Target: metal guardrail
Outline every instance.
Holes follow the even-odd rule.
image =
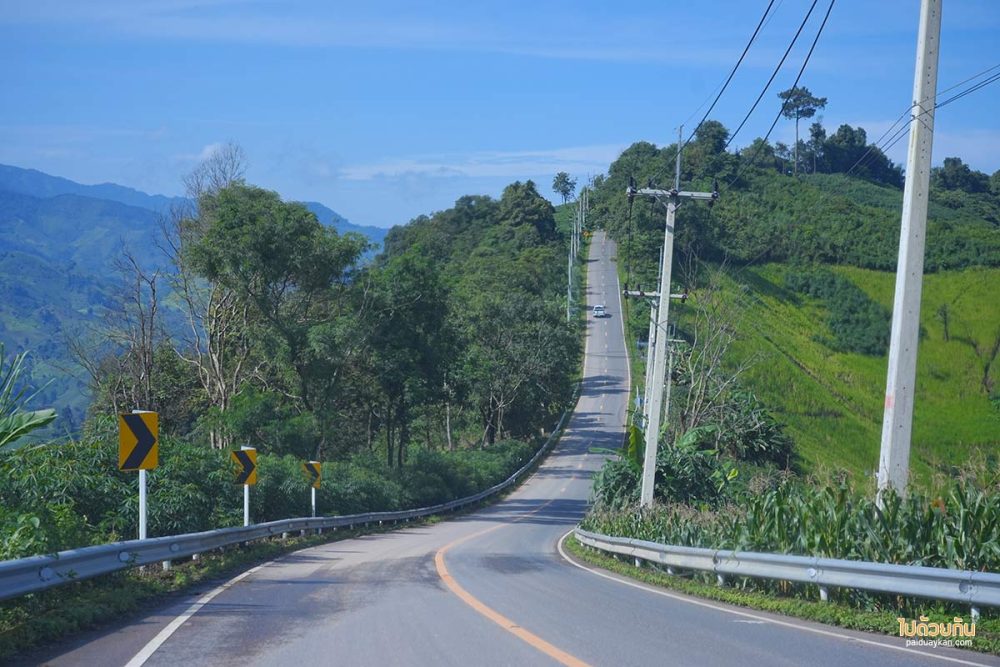
[[[561,433],[572,408],[568,408],[562,415],[554,431],[528,462],[505,480],[477,494],[432,506],[407,510],[326,517],[285,519],[243,527],[233,527],[179,535],[127,541],[98,545],[0,562],[0,601],[75,581],[86,579],[138,566],[153,564],[196,555],[220,547],[277,536],[295,531],[321,530],[389,522],[405,521],[455,510],[479,502],[512,486],[550,450]]]
[[[975,609],[981,606],[1000,606],[1000,574],[993,573],[780,554],[759,553],[666,545],[647,541],[602,535],[577,528],[574,532],[578,541],[585,545],[607,552],[631,557],[669,567],[715,573],[722,583],[727,576],[762,578],[817,585],[825,601],[829,586],[935,599],[969,604]]]

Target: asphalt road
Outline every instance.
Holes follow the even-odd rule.
[[[588,318],[585,380],[577,408],[559,445],[530,480],[508,498],[485,510],[431,526],[408,528],[382,535],[346,540],[301,551],[255,569],[223,589],[197,591],[132,621],[29,657],[26,662],[59,665],[533,665],[901,665],[1000,664],[995,658],[943,648],[924,653],[904,647],[899,640],[843,630],[648,589],[579,567],[561,557],[557,543],[584,514],[590,492],[590,477],[604,458],[591,449],[616,447],[621,441],[630,384],[625,351],[613,244],[600,233],[594,237],[588,272],[588,302],[606,304],[610,318]]]

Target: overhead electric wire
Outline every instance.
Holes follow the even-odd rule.
[[[823,32],[836,1],[837,0],[831,0],[830,4],[819,28],[794,82],[792,88],[797,87],[814,51],[817,44]],[[753,163],[762,148],[766,144],[769,137],[785,110],[787,103],[786,101],[781,106],[767,133],[749,160],[743,163],[732,180],[727,187],[731,187],[738,179],[747,165]]]
[[[770,77],[751,107],[737,128],[729,137],[723,147],[723,151],[727,149],[735,138],[738,132],[742,129],[761,101],[780,71],[808,22],[819,0],[813,0],[813,1],[796,32]],[[769,4],[762,21],[758,26],[754,33],[754,37],[751,38],[751,43],[762,25],[766,25],[770,20],[767,15],[771,8],[771,4]],[[711,108],[705,115],[688,140],[681,148],[687,145],[695,135],[697,131],[710,113]],[[704,170],[696,176],[694,181],[706,175],[706,170]],[[771,16],[773,19],[773,12]]]
[[[999,63],[976,74],[969,77],[962,81],[955,84],[948,88],[938,92],[935,98],[939,97],[945,93],[949,92],[962,85],[980,77],[992,71],[1000,68],[1000,63]],[[941,107],[941,104],[936,105]]]
[[[715,98],[693,131],[685,142],[680,147],[681,150],[694,138],[699,130],[713,110],[735,75],[763,26],[774,4],[775,0],[770,0],[762,16],[739,58],[727,77]]]
[[[955,101],[1000,79],[1000,72],[983,81],[959,93],[944,101],[940,102],[936,105],[936,108],[940,108]]]
[[[906,122],[899,129],[894,129],[903,119],[907,118],[915,105],[910,105],[867,151],[844,175],[849,176],[859,165],[866,166],[861,163],[877,147],[884,153],[890,149],[904,137],[911,124]],[[934,105],[936,109],[978,90],[989,84],[1000,80],[1000,72],[986,79],[966,88],[950,98]],[[944,94],[951,91],[992,71],[1000,68],[999,63],[963,80],[937,93],[935,99],[939,98]],[[767,247],[754,257],[742,263],[742,269],[760,260],[771,248]],[[831,193],[825,192],[818,203],[822,204],[832,197]]]
[[[819,0],[813,0],[813,2],[783,55],[770,77],[744,118],[736,129],[730,136],[723,149],[727,149],[741,129],[742,129],[761,101],[776,77],[801,34],[817,4]]]
[[[915,105],[910,105],[878,140],[872,143],[866,152],[844,173],[849,176],[856,168],[867,167],[867,163],[877,147],[884,154],[898,142],[909,128],[910,123],[906,123],[894,131],[897,125],[904,119],[908,117],[913,118],[909,115]],[[935,109],[940,108],[990,84],[1000,79],[1000,72],[965,89],[945,100],[935,104]],[[935,94],[935,100],[939,99],[942,95],[951,91],[992,71],[1000,68],[999,63],[963,80]],[[891,133],[893,135],[888,139],[884,138]],[[918,117],[927,112],[922,112]]]

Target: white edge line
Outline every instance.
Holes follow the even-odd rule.
[[[619,317],[621,324],[623,338],[622,341],[625,353],[628,379],[626,406],[626,426],[629,410],[629,402],[631,399],[632,383],[631,360],[625,328],[622,291],[620,285],[620,281],[617,269],[617,260],[614,264],[614,272],[619,303]],[[618,248],[616,243],[615,257],[618,257]]]
[[[269,564],[269,562],[254,567],[229,580],[203,596],[194,603],[183,613],[175,618],[152,639],[127,663],[124,667],[142,667],[163,643],[164,643],[188,620],[213,599],[232,586]]]
[[[632,394],[632,353],[628,348],[628,336],[625,335],[625,309],[622,305],[622,287],[621,282],[618,278],[618,244],[615,242],[615,287],[618,291],[618,318],[622,324],[622,347],[625,348],[625,370],[628,374],[628,383],[625,389],[627,394],[625,398],[625,432],[628,433],[628,416],[631,408]]]
[[[932,653],[858,637],[763,616],[739,610],[655,588],[605,573],[581,564],[569,556],[563,548],[563,543],[574,531],[570,530],[561,537],[557,544],[557,548],[561,557],[572,565],[600,577],[628,586],[687,603],[705,607],[743,617],[853,642],[856,642],[917,655],[923,657],[976,667],[991,667],[990,665]]]

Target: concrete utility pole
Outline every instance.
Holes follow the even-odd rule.
[[[643,507],[651,505],[653,498],[657,449],[661,418],[666,370],[665,365],[667,354],[670,293],[675,216],[681,199],[713,201],[718,198],[718,193],[680,191],[681,148],[683,140],[681,127],[678,138],[674,186],[671,190],[651,188],[636,189],[628,187],[627,196],[651,196],[662,203],[666,203],[666,215],[660,286],[658,298],[656,334],[653,357],[653,370],[649,392],[649,404],[645,429],[645,446],[640,503]]]
[[[579,199],[577,209],[572,222],[569,248],[568,252],[567,283],[567,307],[566,314],[567,322],[571,321],[572,307],[573,281],[573,270],[581,245],[581,235],[586,213],[585,202],[586,190],[583,190]]]
[[[884,491],[890,487],[901,496],[907,486],[912,423],[926,226],[940,38],[941,0],[922,0],[917,49],[909,144],[903,202],[900,240],[890,342],[878,479],[878,505],[882,504]]]
[[[572,284],[573,262],[573,257],[572,248],[570,248],[568,254],[567,277],[568,275],[567,290],[567,305],[566,314],[567,322],[570,322],[571,318],[572,296]]]
[[[650,390],[652,386],[652,379],[654,364],[654,353],[657,334],[657,313],[660,293],[658,291],[648,292],[641,290],[641,286],[630,290],[627,285],[622,293],[625,298],[638,298],[647,299],[650,307],[649,330],[647,340],[647,351],[645,368],[644,395],[642,401],[643,411],[642,415],[643,425],[647,424],[650,401]],[[670,294],[670,298],[685,301],[689,295],[685,292]],[[669,393],[665,402],[669,405]],[[660,266],[662,271],[662,250]],[[670,342],[681,342],[672,340]]]

